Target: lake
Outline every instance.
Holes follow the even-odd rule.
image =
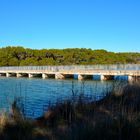
[[[27,78],[9,78],[1,77],[0,80],[0,112],[10,112],[11,110],[11,106],[12,104],[15,99],[19,99],[20,100],[20,104],[24,110],[25,116],[31,118],[35,118],[40,116],[46,111],[47,111],[48,107],[64,101],[69,99],[71,100],[75,100],[79,98],[79,95],[84,100],[88,102],[101,99],[105,96],[107,91],[110,91],[115,81],[103,81],[95,80],[97,81],[89,80],[84,81],[72,80],[71,79],[67,80],[44,79],[35,78],[31,79]]]

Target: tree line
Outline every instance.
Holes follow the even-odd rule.
[[[83,48],[75,48],[69,49],[71,48],[63,49],[41,49],[41,50],[25,48],[20,46],[6,46],[8,47],[0,48],[0,66],[33,66],[52,65],[84,65],[103,64],[140,64],[140,53],[129,52],[123,53],[119,53],[111,52],[104,50],[95,50]]]

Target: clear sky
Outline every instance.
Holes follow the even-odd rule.
[[[52,48],[56,48],[60,49],[67,48],[82,48],[101,49],[105,49],[109,51],[122,52],[127,52],[131,51],[136,52],[140,52],[140,0],[0,0],[0,47],[11,46],[24,46],[24,47],[40,49],[45,48],[49,49]]]

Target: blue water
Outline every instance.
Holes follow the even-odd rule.
[[[22,107],[27,118],[28,117],[35,118],[40,116],[47,110],[49,105],[54,105],[57,103],[62,102],[68,99],[72,100],[76,100],[79,96],[83,97],[88,101],[98,100],[104,97],[107,91],[111,90],[112,85],[114,81],[97,81],[89,80],[85,81],[71,80],[65,80],[45,79],[46,80],[33,78],[34,79],[24,78],[0,78],[0,111],[3,112],[3,111],[10,112],[12,103],[15,99],[19,99],[21,102]]]

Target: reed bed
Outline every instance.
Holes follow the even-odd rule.
[[[140,138],[140,82],[133,82],[135,83],[120,85],[122,84],[115,84],[111,90],[104,94],[107,95],[103,99],[91,102],[85,102],[84,96],[79,96],[76,101],[71,100],[67,100],[61,103],[59,103],[54,106],[50,106],[47,112],[44,113],[44,115],[36,119],[32,120],[24,117],[22,112],[16,103],[16,100],[13,104],[13,111],[11,117],[6,114],[2,114],[0,117],[0,140],[50,140],[107,140],[139,140]]]

